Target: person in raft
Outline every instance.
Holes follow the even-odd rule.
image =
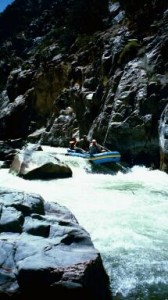
[[[104,152],[106,150],[100,145],[96,143],[98,142],[94,139],[93,139],[90,144],[89,149],[89,153],[92,155],[98,153]]]
[[[73,150],[79,153],[84,153],[85,152],[82,148],[78,147],[77,148],[77,143],[78,143],[75,137],[74,137],[70,140],[69,145],[69,149],[72,150]]]
[[[78,146],[84,150],[84,151],[89,152],[90,141],[88,139],[86,135],[83,135],[81,139],[80,139],[78,143],[77,141],[77,146]]]

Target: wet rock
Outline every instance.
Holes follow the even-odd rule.
[[[100,255],[94,247],[89,235],[78,223],[76,219],[67,208],[61,206],[56,203],[47,203],[38,195],[25,193],[21,191],[12,190],[8,190],[1,188],[0,192],[0,293],[2,299],[13,299],[18,300],[25,299],[29,299],[35,295],[44,296],[54,299],[58,296],[62,298],[66,296],[67,300],[70,296],[75,299],[111,300],[109,290],[109,281],[104,269]],[[7,226],[3,228],[2,224],[11,225],[15,226]],[[25,212],[23,207],[31,208]],[[19,230],[16,227],[16,222],[20,225]],[[11,223],[6,221],[11,219]],[[14,213],[12,218],[12,211]],[[5,217],[3,212],[5,211]]]

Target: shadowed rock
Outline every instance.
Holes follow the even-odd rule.
[[[160,145],[160,169],[163,171],[168,172],[168,105],[167,105],[164,110],[161,116],[159,129]]]

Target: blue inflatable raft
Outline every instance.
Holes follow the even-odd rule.
[[[79,157],[88,159],[91,163],[96,164],[100,164],[114,162],[119,162],[121,157],[120,153],[117,151],[111,151],[103,152],[91,155],[89,153],[85,152],[86,153],[77,152],[74,150],[67,149],[67,155]]]

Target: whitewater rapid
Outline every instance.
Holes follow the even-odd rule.
[[[40,180],[25,180],[10,174],[7,169],[0,169],[0,186],[38,193],[47,201],[54,201],[67,207],[76,217],[79,222],[89,233],[95,246],[99,251],[103,259],[103,263],[110,278],[112,293],[115,299],[140,300],[164,300],[168,299],[168,219],[167,215],[168,209],[168,175],[158,170],[151,170],[141,166],[135,166],[126,174],[119,172],[115,175],[108,174],[100,172],[95,173],[88,162],[81,158],[69,157],[65,155],[66,150],[59,148],[43,147],[44,151],[49,151],[53,153],[57,153],[58,157],[72,168],[73,172],[73,178],[44,181]]]

